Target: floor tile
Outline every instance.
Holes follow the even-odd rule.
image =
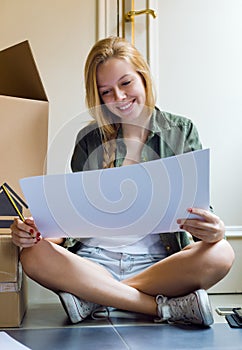
[[[202,329],[204,328],[192,327],[180,327],[173,325],[163,325],[150,326],[128,327],[116,327],[116,328],[120,335],[127,345],[129,349],[136,350],[155,350],[159,349],[180,350],[188,349],[195,350],[203,349],[204,350],[242,350],[242,329],[232,329],[226,324],[214,324],[213,327]]]
[[[75,350],[80,349],[85,350],[96,349],[125,350],[129,349],[117,332],[111,327],[103,327],[99,328],[87,327],[79,327],[77,328],[69,328],[47,329],[23,330],[9,330],[7,333],[21,343],[33,350]]]
[[[35,329],[54,328],[63,327],[67,328],[74,327],[79,327],[80,323],[78,324],[71,324],[65,312],[60,303],[56,303],[54,304],[45,304],[33,305],[29,307],[25,316],[22,323],[21,328],[24,329]],[[80,324],[84,327],[109,326],[109,320],[105,319],[94,320],[89,317]]]

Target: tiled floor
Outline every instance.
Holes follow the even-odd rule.
[[[227,323],[224,316],[218,315],[215,309],[220,306],[242,307],[242,294],[229,295],[210,295],[210,299],[214,315],[215,323],[212,327],[204,329],[193,327],[186,327],[163,324],[157,324],[153,322],[153,318],[142,315],[114,310],[108,319],[94,320],[88,319],[78,325],[73,325],[69,323],[64,311],[59,303],[51,304],[33,305],[29,308],[22,325],[21,329],[6,329],[5,331],[22,343],[34,350],[52,350],[93,349],[98,348],[102,350],[111,349],[117,350],[122,349],[137,349],[141,350],[164,349],[174,350],[187,349],[195,349],[242,350],[242,329],[232,329]]]

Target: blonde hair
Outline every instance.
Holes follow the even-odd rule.
[[[111,58],[116,58],[125,60],[130,63],[141,76],[143,80],[146,93],[146,106],[153,109],[155,105],[155,100],[152,80],[149,67],[147,63],[141,54],[133,45],[123,38],[117,37],[108,37],[95,43],[88,55],[85,66],[85,75],[86,103],[91,114],[96,121],[100,130],[104,149],[104,168],[114,166],[115,151],[116,145],[116,138],[119,126],[118,118],[109,111],[103,102],[99,94],[97,83],[97,69],[100,64]]]

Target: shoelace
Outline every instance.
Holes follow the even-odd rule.
[[[174,319],[179,319],[179,322],[187,323],[191,323],[191,320],[197,320],[201,319],[201,316],[198,308],[195,307],[195,303],[196,299],[194,295],[193,300],[190,299],[192,298],[190,295],[189,302],[189,306],[188,308],[188,303],[186,298],[176,299],[176,301],[172,300],[170,302],[170,306],[172,309],[172,315]],[[192,305],[191,300],[194,304],[193,303],[193,308]]]

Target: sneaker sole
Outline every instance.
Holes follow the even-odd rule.
[[[205,326],[209,326],[214,323],[214,321],[211,307],[207,292],[205,290],[201,289],[194,292],[198,300],[199,309],[201,313],[203,321],[203,325]]]

